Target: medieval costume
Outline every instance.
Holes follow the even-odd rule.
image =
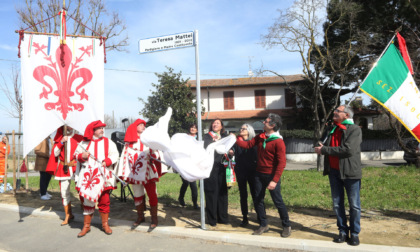
[[[78,143],[82,141],[83,136],[76,134],[72,130],[71,134],[67,136],[67,145],[63,141],[63,127],[60,127],[57,131],[56,135],[54,139],[54,146],[47,167],[46,172],[55,176],[55,179],[59,181],[61,195],[62,199],[62,203],[64,207],[65,213],[65,218],[61,225],[67,225],[70,220],[75,218],[72,214],[71,204],[70,197],[70,185],[76,171],[77,160],[74,156]],[[67,155],[65,160],[65,154]],[[67,147],[65,150],[65,146]]]
[[[84,218],[84,227],[77,237],[81,237],[90,231],[90,225],[95,207],[95,202],[98,201],[98,206],[102,221],[102,228],[106,234],[112,234],[112,230],[108,226],[108,218],[110,210],[110,190],[116,189],[116,178],[112,175],[113,165],[118,161],[118,151],[116,145],[106,137],[96,137],[94,133],[96,129],[105,127],[105,124],[99,120],[91,123],[87,126],[84,134],[84,138],[75,151],[75,156],[80,164],[76,173],[76,189],[83,198]],[[90,154],[87,159],[82,157],[86,150]],[[105,163],[106,168],[101,164]]]
[[[122,179],[132,185],[134,200],[138,215],[137,219],[133,224],[133,229],[145,221],[144,215],[145,207],[144,201],[145,197],[145,189],[149,198],[150,212],[152,221],[149,230],[150,233],[158,224],[157,210],[158,204],[156,185],[161,175],[161,163],[151,159],[151,157],[159,159],[159,153],[144,145],[141,141],[140,136],[142,131],[138,132],[137,128],[140,124],[144,125],[143,130],[147,124],[144,120],[138,119],[127,128],[126,134],[124,140],[126,144],[122,152],[117,175]]]
[[[7,171],[7,166],[5,162],[5,158],[7,154],[8,156],[10,152],[10,145],[7,145],[7,149],[6,151],[6,146],[7,138],[5,135],[2,139],[2,140],[0,143],[0,183],[3,183],[3,179],[5,174],[6,169]]]

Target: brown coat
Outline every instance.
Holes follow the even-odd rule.
[[[49,142],[49,138],[45,138],[38,146],[36,146],[34,150],[36,155],[35,165],[34,170],[39,171],[45,171],[50,155],[50,150],[48,140]]]

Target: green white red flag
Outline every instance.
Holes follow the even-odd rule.
[[[412,134],[420,142],[420,93],[407,65],[393,41],[368,75],[360,87],[361,90],[392,113]]]

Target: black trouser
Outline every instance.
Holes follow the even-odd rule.
[[[41,196],[45,195],[47,193],[47,189],[52,176],[52,175],[44,171],[40,171],[40,192]]]
[[[195,207],[196,204],[197,206],[197,199],[198,195],[197,190],[197,186],[195,180],[194,182],[190,182],[186,180],[184,180],[181,176],[182,182],[183,182],[181,187],[180,190],[179,198],[184,199],[185,194],[187,190],[188,186],[190,186],[191,190],[192,197],[192,201]]]
[[[255,181],[256,197],[254,203],[257,214],[260,221],[260,226],[266,227],[267,225],[266,213],[265,209],[264,200],[266,189],[273,177],[273,175],[256,172]],[[272,199],[274,204],[278,210],[280,217],[282,221],[282,226],[287,227],[291,226],[289,218],[287,209],[283,201],[281,193],[281,180],[279,180],[274,190],[269,190]]]
[[[255,199],[255,171],[253,172],[247,171],[243,171],[239,169],[237,169],[236,176],[238,184],[240,196],[241,211],[244,218],[245,219],[247,218],[248,212],[248,198],[247,183],[249,184],[251,196],[254,203]]]
[[[220,164],[215,163],[213,167],[212,171],[209,178],[204,179],[204,186],[206,206],[207,221],[209,225],[215,226],[218,221],[218,223],[227,224],[228,222],[228,199],[225,168]]]

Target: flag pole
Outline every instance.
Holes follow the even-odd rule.
[[[347,103],[348,106],[355,97],[357,93],[360,89],[360,87],[364,82],[369,75],[376,66],[378,61],[379,61],[390,45],[393,41],[395,37],[397,32],[396,32],[391,39],[385,48],[377,59],[372,66],[370,70],[361,83],[361,84],[359,84],[358,88],[355,92],[353,96],[351,98]]]

